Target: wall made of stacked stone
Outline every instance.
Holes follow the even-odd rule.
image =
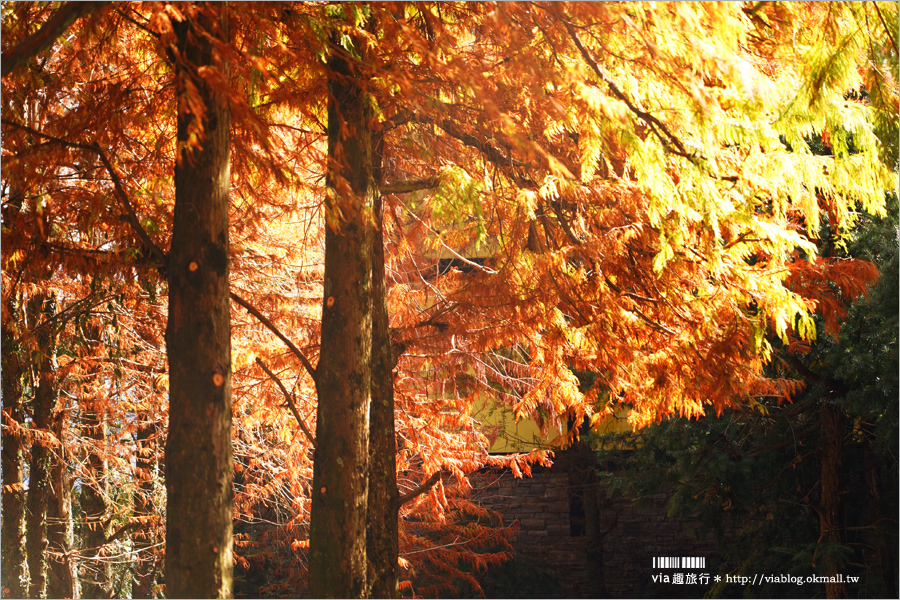
[[[561,588],[571,594],[587,587],[587,562],[585,550],[585,537],[571,537],[569,516],[570,506],[568,474],[562,470],[535,468],[532,477],[516,478],[508,471],[492,471],[477,475],[472,482],[474,495],[482,506],[502,515],[504,525],[512,525],[519,528],[510,541],[517,551],[556,576]]]
[[[702,531],[700,520],[693,518],[672,518],[667,515],[670,495],[660,494],[643,498],[609,498],[596,484],[588,487],[575,485],[567,469],[555,466],[551,468],[535,468],[531,478],[515,478],[510,471],[491,471],[480,473],[472,479],[474,498],[483,506],[500,514],[505,525],[517,524],[518,530],[510,541],[518,553],[552,574],[569,597],[633,597],[652,588],[653,556],[705,556],[710,564],[715,562],[716,543],[712,536]],[[573,526],[573,496],[578,488],[584,493],[596,494],[599,516],[599,532],[593,540]]]

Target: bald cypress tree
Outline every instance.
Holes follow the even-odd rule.
[[[166,335],[170,382],[169,427],[165,453],[167,501],[166,540],[166,584],[169,597],[223,598],[232,595],[232,491],[230,314],[228,278],[228,234],[230,117],[226,102],[198,73],[200,69],[219,64],[208,37],[221,31],[215,18],[203,12],[221,12],[221,5],[208,5],[188,13],[188,19],[174,24],[178,40],[176,75],[180,109],[177,129],[178,155],[175,170],[175,214],[168,268],[169,314]],[[202,115],[183,110],[199,101],[205,109]],[[191,147],[191,141],[199,139],[199,148]]]

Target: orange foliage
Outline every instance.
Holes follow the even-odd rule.
[[[439,471],[450,476],[402,508],[400,534],[405,593],[426,596],[452,588],[455,578],[479,587],[471,574],[509,557],[508,530],[467,498],[467,475],[488,464],[528,477],[532,464],[549,464],[548,452],[490,457],[488,432],[471,416],[474,403],[487,399],[562,431],[568,421],[630,408],[635,427],[676,414],[696,417],[767,394],[787,398],[797,383],[763,378],[771,334],[798,341],[811,338],[809,311],[822,313],[827,334],[836,335],[846,305],[877,277],[869,262],[819,259],[813,242],[820,214],[849,227],[853,206],[876,209],[891,172],[875,158],[864,106],[847,102],[836,117],[820,118],[821,99],[839,97],[860,79],[853,69],[820,79],[812,55],[795,57],[795,36],[811,36],[825,20],[830,37],[849,36],[840,21],[819,5],[768,5],[754,10],[732,3],[386,4],[335,6],[316,3],[229,3],[230,42],[215,42],[222,68],[200,74],[229,99],[232,116],[231,286],[316,364],[323,289],[325,134],[325,23],[336,10],[352,12],[376,59],[357,66],[378,109],[382,186],[435,179],[412,192],[386,193],[384,227],[395,371],[398,483],[402,496]],[[171,236],[176,111],[172,67],[172,18],[221,6],[148,2],[112,4],[77,22],[63,42],[3,78],[3,317],[21,348],[33,351],[36,325],[23,317],[28,297],[53,293],[61,299],[55,321],[67,351],[57,371],[61,411],[70,410],[65,444],[77,457],[94,453],[109,461],[112,485],[136,488],[150,473],[134,473],[139,414],[159,423],[153,453],[160,453],[166,415],[164,266],[152,247],[165,252]],[[259,359],[282,380],[305,424],[315,424],[316,388],[295,355],[255,317],[235,304],[232,311],[235,520],[271,526],[236,535],[236,562],[242,570],[259,566],[277,550],[292,557],[281,593],[305,578],[312,448]],[[797,148],[809,131],[835,140],[842,119],[857,124],[858,155],[841,160],[786,151],[779,134]],[[4,9],[3,48],[16,44],[48,17],[48,6],[25,3]],[[99,441],[78,429],[79,410],[98,405],[116,436]],[[4,418],[4,435],[53,436]],[[86,462],[76,460],[74,478],[100,486]],[[110,506],[111,518],[128,519],[128,505]],[[576,374],[588,372],[597,378],[586,390]],[[441,257],[463,265],[443,273]],[[409,575],[428,572],[415,586]],[[8,190],[22,190],[20,206]]]

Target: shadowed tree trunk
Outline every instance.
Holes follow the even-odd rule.
[[[41,434],[32,444],[29,474],[29,484],[26,502],[26,547],[29,576],[28,597],[45,598],[47,581],[47,513],[51,494],[50,485],[52,454],[47,438],[51,434],[52,416],[57,398],[57,391],[54,370],[55,343],[49,325],[39,326],[42,315],[51,314],[55,311],[55,298],[37,294],[29,302],[29,326],[35,328],[39,350],[35,353],[35,372],[32,379],[34,392],[33,415],[33,429]]]
[[[169,426],[165,454],[167,500],[165,577],[168,597],[193,598],[223,598],[232,596],[232,523],[231,364],[228,247],[230,116],[225,99],[196,74],[199,67],[221,68],[221,62],[200,26],[209,34],[217,27],[200,12],[197,21],[174,22],[179,52],[176,73],[179,109],[177,129],[178,157],[175,169],[175,203],[173,232],[168,267],[169,307],[166,337],[170,381],[169,402]],[[199,116],[185,112],[192,86],[205,106],[199,150],[188,148],[189,137],[196,135]],[[221,5],[212,4],[199,7],[199,11],[221,11]]]
[[[821,498],[819,507],[820,533],[819,542],[831,545],[838,545],[842,543],[840,515],[840,478],[843,430],[841,426],[841,416],[838,408],[826,400],[822,406],[821,477]],[[826,553],[823,560],[824,574],[830,578],[838,576],[842,566],[832,551]],[[825,585],[826,598],[847,598],[846,584],[828,581]]]
[[[137,486],[138,490],[134,502],[134,517],[145,520],[135,531],[132,537],[137,560],[133,565],[132,594],[133,598],[154,598],[156,567],[155,553],[151,549],[154,544],[153,532],[156,528],[152,521],[158,515],[152,503],[154,477],[153,473],[156,451],[156,426],[148,414],[140,414],[137,435],[137,448],[136,469],[140,480]]]
[[[55,454],[51,470],[51,497],[48,508],[48,543],[50,554],[48,574],[48,598],[78,598],[77,562],[73,550],[74,534],[73,525],[71,483],[68,470],[67,450],[64,444]],[[61,408],[53,416],[53,431],[57,438],[63,443],[67,412]]]
[[[367,575],[366,546],[367,477],[372,330],[372,264],[374,185],[372,154],[371,110],[357,75],[337,43],[328,64],[328,164],[325,212],[326,220],[324,302],[322,317],[321,351],[316,380],[318,403],[310,531],[309,596],[319,598],[356,598],[365,596]],[[365,47],[356,38],[357,48]]]
[[[0,326],[2,338],[2,361],[0,365],[0,384],[2,391],[2,424],[0,428],[0,445],[2,449],[2,493],[0,497],[2,508],[2,524],[0,534],[0,590],[10,590],[2,595],[9,598],[24,598],[28,590],[25,518],[26,514],[26,492],[24,486],[24,456],[25,444],[21,437],[10,432],[13,426],[23,426],[25,422],[24,378],[28,371],[26,350],[21,345],[22,330],[35,323],[38,307],[29,306],[28,310],[35,309],[27,314],[16,290],[4,287],[3,294],[7,296],[7,315]],[[9,198],[2,208],[2,233],[4,237],[15,227],[21,227],[19,220],[25,198],[25,193],[19,179],[10,172],[9,177]]]
[[[97,451],[89,451],[87,462],[95,481],[83,482],[81,495],[83,557],[85,564],[83,565],[85,577],[82,586],[82,598],[109,598],[110,580],[110,570],[107,562],[91,560],[97,557],[107,540],[107,503],[105,499],[106,475],[106,463]],[[90,404],[86,404],[82,412],[82,435],[100,445],[104,443],[106,431],[106,420],[98,401],[94,399]],[[99,331],[95,331],[90,338],[99,340]]]
[[[870,573],[869,577],[876,579],[879,589],[888,591],[884,595],[891,598],[896,594],[896,590],[892,592],[890,590],[895,579],[893,574],[896,567],[896,562],[888,557],[887,549],[892,547],[889,536],[885,535],[882,511],[882,498],[879,473],[875,455],[872,449],[870,441],[875,435],[870,427],[864,426],[862,440],[864,456],[864,464],[868,497],[868,520],[870,529],[864,532],[868,543],[863,551],[864,561]],[[863,415],[862,422],[869,422],[868,415]]]
[[[369,483],[367,515],[368,597],[373,598],[398,598],[398,563],[399,543],[398,539],[399,497],[396,478],[396,450],[393,389],[393,361],[386,293],[382,207],[381,195],[376,195],[374,208],[376,227],[372,256],[373,341],[372,350],[372,378],[369,439]]]
[[[11,433],[10,427],[13,423],[21,426],[24,422],[24,404],[22,380],[24,369],[17,344],[10,330],[9,323],[5,318],[2,327],[2,430],[2,526],[0,530],[0,545],[2,549],[2,589],[9,590],[3,597],[22,598],[26,593],[25,530],[24,526],[25,502],[23,471],[23,446],[20,436]],[[17,314],[10,297],[10,315]]]

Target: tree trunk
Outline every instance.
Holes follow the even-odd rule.
[[[819,542],[829,545],[840,545],[842,541],[840,515],[840,474],[842,459],[842,451],[843,431],[841,425],[841,416],[837,407],[827,401],[822,404],[821,479],[821,498],[819,510],[820,524],[820,535]],[[830,578],[839,576],[842,565],[833,552],[829,551],[825,555],[823,561],[825,575]],[[845,584],[838,582],[826,582],[825,589],[827,598],[847,598],[847,590]]]
[[[868,495],[868,521],[870,529],[866,536],[870,542],[870,550],[864,552],[864,562],[878,583],[884,597],[893,597],[897,595],[896,583],[896,560],[891,556],[890,549],[897,547],[885,532],[882,510],[882,495],[880,489],[878,464],[870,443],[870,435],[874,437],[874,432],[866,431],[862,441],[864,453],[864,463]]]
[[[95,481],[84,481],[82,487],[81,506],[83,557],[84,580],[82,584],[82,598],[101,599],[110,597],[110,567],[104,560],[94,560],[100,553],[107,540],[107,504],[105,499],[106,475],[106,463],[97,451],[90,451],[86,459]],[[82,433],[85,438],[93,440],[97,445],[104,443],[106,431],[106,420],[98,398],[85,403],[82,413]],[[99,330],[91,339],[99,339]]]
[[[378,226],[374,232],[372,272],[373,335],[372,352],[372,377],[369,437],[369,484],[367,514],[368,598],[395,598],[399,597],[398,582],[398,545],[399,496],[396,478],[396,449],[393,390],[393,360],[386,292],[384,245],[381,195],[376,195],[374,213]]]
[[[45,598],[47,579],[47,514],[51,493],[50,484],[52,453],[45,440],[36,438],[31,447],[31,460],[29,474],[29,485],[26,502],[26,548],[29,573],[29,598]],[[47,436],[51,433],[52,417],[57,398],[57,391],[54,370],[55,346],[48,325],[36,329],[39,351],[34,354],[37,371],[33,378],[34,399],[33,412],[33,429]],[[30,326],[36,327],[42,313],[51,315],[55,308],[55,298],[38,295],[29,300]]]
[[[29,598],[44,598],[46,591],[47,565],[47,549],[48,543],[46,522],[50,492],[50,470],[51,454],[48,448],[40,441],[36,441],[32,444],[26,512],[26,544],[29,575]],[[46,425],[41,426],[49,419],[49,412],[55,399],[53,387],[52,372],[46,378],[42,376],[37,390],[34,417],[35,428],[47,431]]]
[[[5,319],[2,325],[2,431],[2,499],[2,526],[0,530],[0,546],[2,550],[2,582],[3,596],[10,598],[24,598],[26,593],[27,577],[25,557],[25,499],[23,471],[23,445],[19,436],[11,433],[9,428],[12,423],[22,427],[25,419],[22,379],[24,370],[18,347],[10,328],[10,323]],[[10,318],[17,313],[10,299]]]
[[[212,33],[215,24],[201,14],[195,23],[190,20],[174,23],[180,55],[175,74],[179,104],[175,177],[175,212],[168,268],[169,307],[166,337],[170,381],[169,400],[169,427],[165,453],[167,501],[165,577],[168,597],[193,598],[223,598],[232,596],[232,529],[231,360],[228,267],[229,234],[228,230],[230,117],[226,100],[195,73],[202,67],[222,68],[200,26]],[[190,137],[198,133],[199,117],[187,112],[189,87],[195,87],[206,109],[202,119],[201,149],[191,149],[188,144]],[[211,11],[221,10],[217,4],[198,8]]]
[[[309,596],[321,598],[337,597],[356,598],[365,596],[367,574],[366,545],[367,473],[372,331],[372,263],[374,186],[372,160],[371,109],[351,65],[335,42],[328,64],[328,166],[325,212],[326,222],[324,296],[320,358],[316,379],[318,403],[310,531]]]
[[[144,520],[132,536],[136,560],[133,566],[132,598],[154,598],[156,566],[156,555],[152,549],[155,541],[154,537],[156,512],[152,503],[154,476],[153,472],[156,452],[156,425],[147,414],[139,414],[138,418],[136,470],[140,479],[134,502],[134,517]]]
[[[73,527],[71,483],[68,470],[66,449],[64,444],[57,453],[51,469],[51,479],[52,485],[50,502],[48,508],[48,541],[50,557],[49,563],[48,598],[78,598],[77,562],[73,550],[74,533]],[[66,411],[61,409],[56,411],[53,417],[53,431],[62,444],[64,438]]]

